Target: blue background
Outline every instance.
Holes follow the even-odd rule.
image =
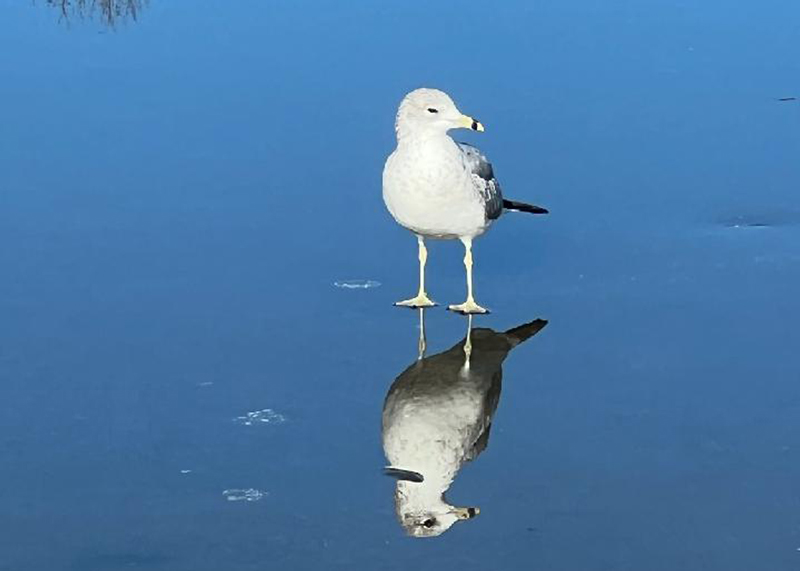
[[[800,104],[775,99],[800,94],[798,2],[649,1],[479,2],[150,2],[138,17],[108,28],[96,13],[63,17],[47,3],[1,1],[0,22],[0,569],[10,571],[161,569],[176,571],[275,569],[791,570],[800,565],[800,381],[799,332]],[[380,414],[388,386],[416,356],[417,315],[390,305],[416,289],[416,241],[392,221],[381,202],[380,174],[392,146],[395,107],[406,92],[421,85],[441,88],[486,125],[485,134],[455,133],[487,152],[508,197],[548,206],[549,218],[508,214],[475,246],[476,297],[494,312],[475,323],[501,330],[541,317],[549,327],[510,356],[489,449],[461,472],[447,496],[460,505],[480,505],[481,515],[434,540],[407,539],[394,518],[391,480],[381,475]],[[461,245],[439,242],[430,247],[428,291],[440,303],[462,302],[464,292]],[[428,312],[429,351],[443,351],[464,337],[465,319],[440,309]],[[261,408],[274,408],[287,422],[247,427],[231,419]],[[269,493],[259,502],[226,502],[222,490],[253,487]],[[332,286],[340,279],[374,279],[380,288],[347,291]]]

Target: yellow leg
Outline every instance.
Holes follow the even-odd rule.
[[[450,305],[448,309],[461,313],[468,314],[488,313],[488,310],[478,305],[475,301],[473,294],[473,274],[472,276],[473,261],[471,249],[472,249],[472,237],[461,238],[466,250],[464,261],[467,279],[467,299],[464,303],[457,305]]]
[[[397,306],[410,307],[414,308],[431,307],[436,305],[427,295],[425,291],[425,267],[427,259],[427,250],[424,243],[424,237],[417,235],[419,250],[418,254],[420,275],[419,286],[419,290],[416,297],[394,303]]]

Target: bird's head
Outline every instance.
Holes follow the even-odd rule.
[[[417,511],[399,511],[398,515],[401,525],[410,536],[421,538],[438,536],[448,530],[457,522],[474,518],[481,512],[477,507],[455,507],[444,504],[440,506],[431,506],[431,510]]]
[[[425,88],[419,88],[407,94],[404,98],[399,107],[396,120],[396,128],[398,139],[414,136],[427,136],[447,133],[450,129],[465,128],[481,132],[485,129],[480,122],[460,112],[449,95],[437,89]]]
[[[395,478],[397,482],[395,493],[395,510],[400,523],[408,535],[420,538],[438,536],[451,528],[456,522],[471,519],[478,515],[481,511],[476,507],[457,507],[449,504],[445,499],[442,486],[434,480],[426,479],[420,472],[394,467],[388,467],[384,470],[385,474]]]

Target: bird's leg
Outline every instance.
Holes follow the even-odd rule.
[[[419,250],[418,254],[420,273],[419,290],[416,297],[395,303],[396,306],[410,307],[414,308],[429,307],[436,305],[427,295],[425,291],[425,267],[427,259],[427,250],[424,243],[424,237],[417,235]]]
[[[473,283],[472,270],[473,266],[472,251],[472,237],[461,238],[466,250],[464,261],[467,278],[467,299],[464,303],[457,305],[450,305],[448,309],[465,314],[488,313],[488,310],[480,306],[475,302],[473,294]]]

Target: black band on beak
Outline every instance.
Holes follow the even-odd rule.
[[[476,511],[474,507],[470,507],[467,509],[467,513],[470,519],[476,516]]]
[[[471,127],[471,129],[477,131],[478,129],[478,122],[474,120],[473,121]]]

